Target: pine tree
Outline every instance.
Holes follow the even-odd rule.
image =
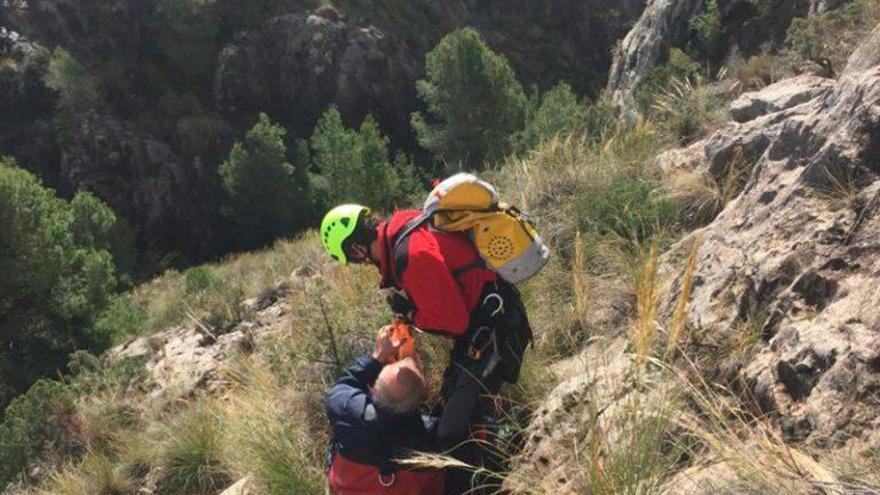
[[[225,213],[234,222],[239,245],[246,247],[263,245],[280,236],[289,235],[310,221],[308,176],[304,167],[296,167],[287,161],[287,151],[284,141],[286,130],[282,127],[272,123],[266,114],[260,114],[258,121],[247,133],[243,142],[236,142],[227,158],[219,169],[223,186],[230,200],[230,206]]]
[[[427,105],[429,117],[416,112],[412,117],[412,124],[421,145],[446,162],[460,162],[471,167],[481,167],[487,161],[497,160],[510,150],[511,136],[523,128],[526,97],[510,66],[504,57],[493,52],[473,29],[464,28],[447,35],[426,57],[427,78],[417,82],[417,92]]]

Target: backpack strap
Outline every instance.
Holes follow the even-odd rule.
[[[392,459],[392,455],[388,443],[385,438],[385,433],[381,422],[378,417],[378,413],[374,404],[369,403],[365,412],[365,418],[372,425],[372,429],[375,444],[381,452],[382,458],[376,467],[379,471],[380,477],[393,477],[397,469]]]
[[[395,237],[391,252],[390,259],[393,264],[393,278],[398,285],[408,262],[408,243],[410,235],[414,230],[429,220],[432,215],[423,212],[406,223],[403,229]]]
[[[486,264],[485,260],[481,257],[477,255],[477,258],[472,262],[464,266],[457,269],[452,272],[453,278],[457,279],[464,273],[473,269],[480,268],[486,268]]]

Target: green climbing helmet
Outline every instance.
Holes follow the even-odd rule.
[[[348,263],[343,247],[344,242],[353,234],[357,226],[358,219],[361,214],[366,215],[370,213],[370,209],[364,206],[355,204],[344,204],[331,209],[324,217],[321,224],[320,233],[322,242],[325,249],[331,256],[344,264]]]

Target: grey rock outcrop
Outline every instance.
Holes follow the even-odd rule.
[[[218,108],[230,115],[249,114],[262,110],[270,112],[288,125],[294,125],[300,136],[311,133],[310,127],[328,104],[334,103],[350,124],[358,123],[370,112],[376,117],[383,129],[397,131],[397,138],[408,131],[408,112],[414,98],[414,83],[420,70],[418,61],[402,42],[377,30],[351,26],[339,18],[326,13],[322,15],[291,14],[272,18],[256,30],[248,33],[235,43],[224,48],[217,65],[214,94]]]
[[[810,0],[809,11],[810,16],[820,15],[840,7],[852,1],[853,0]]]
[[[205,207],[206,186],[212,183],[211,172],[199,162],[188,164],[167,145],[125,122],[110,116],[94,114],[84,119],[71,137],[62,141],[60,170],[67,183],[76,190],[90,191],[106,202],[132,224],[140,227],[141,238],[153,245],[171,245],[176,244],[170,236],[191,236],[204,242],[210,241],[209,232],[192,228],[195,224],[207,229],[204,219],[211,216],[203,211]]]
[[[671,47],[686,47],[694,40],[690,20],[704,8],[705,2],[701,0],[655,0],[646,8],[641,17],[618,48],[609,76],[607,87],[614,103],[632,113],[634,111],[632,97],[640,82],[657,66],[665,62],[668,51]],[[850,0],[802,0],[765,2],[763,7],[756,6],[756,2],[745,0],[731,0],[718,3],[719,15],[728,47],[736,46],[739,51],[747,55],[758,53],[767,45],[778,47],[784,42],[787,30],[794,18],[821,14],[846,4]]]
[[[837,81],[800,77],[750,97],[763,100],[764,109],[740,123],[729,123],[707,139],[657,158],[663,173],[703,174],[722,182],[731,163],[747,167],[747,179],[741,191],[710,224],[677,243],[660,260],[659,280],[669,282],[660,299],[659,325],[664,328],[671,318],[681,293],[680,273],[692,244],[700,242],[687,316],[687,329],[714,342],[742,342],[752,334],[757,342],[741,353],[712,354],[707,373],[721,381],[745,388],[786,440],[801,443],[831,457],[844,451],[880,447],[880,310],[875,302],[880,298],[880,253],[876,243],[880,230],[880,65],[850,72]],[[616,341],[594,343],[575,359],[577,364],[537,411],[526,431],[526,446],[515,467],[513,480],[565,492],[584,470],[573,443],[587,449],[591,428],[613,436],[613,423],[589,423],[597,398],[611,408],[637,393],[641,401],[644,388],[625,387],[629,359]],[[664,493],[737,493],[737,473],[718,459],[702,459],[667,482]],[[870,40],[862,50],[878,49],[876,39]],[[701,353],[697,345],[690,352]]]
[[[286,296],[290,286],[304,283],[303,279],[293,276],[287,281],[279,282],[274,288],[265,292],[259,299],[266,302],[262,305],[256,305],[253,300],[243,301],[247,317],[227,332],[219,334],[202,324],[192,321],[146,337],[142,337],[110,350],[109,355],[112,361],[130,358],[144,358],[148,378],[143,385],[153,399],[174,399],[204,392],[219,392],[224,385],[220,371],[237,352],[249,353],[266,338],[290,330],[291,304]],[[248,483],[242,482],[241,488]]]
[[[777,414],[786,436],[819,447],[837,447],[851,440],[879,445],[880,410],[876,407],[876,392],[880,386],[880,315],[874,303],[879,295],[874,281],[880,262],[873,242],[880,231],[880,170],[877,166],[880,143],[880,67],[848,74],[832,85],[818,79],[812,91],[804,92],[805,80],[791,82],[792,95],[813,94],[806,102],[724,128],[703,143],[704,154],[696,170],[721,178],[725,162],[741,156],[753,167],[742,193],[722,211],[713,223],[692,236],[703,238],[688,319],[689,326],[719,335],[733,335],[757,324],[761,339],[754,358],[737,372],[766,409]],[[680,242],[666,260],[672,270],[693,238]],[[667,314],[671,311],[675,297],[667,301]],[[780,93],[785,83],[772,91]]]
[[[803,75],[793,78],[784,80],[771,85],[759,91],[747,93],[742,95],[730,105],[730,112],[734,120],[741,123],[750,121],[767,114],[785,110],[814,99],[818,96],[830,90],[833,85],[831,80],[810,75]]]
[[[646,8],[641,17],[624,39],[619,48],[610,71],[607,88],[616,104],[627,108],[631,107],[631,99],[637,86],[655,66],[662,62],[670,48],[684,39],[689,29],[688,20],[702,8],[703,0],[655,0]]]

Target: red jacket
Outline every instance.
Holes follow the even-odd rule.
[[[396,235],[401,232],[407,222],[420,214],[420,210],[403,210],[395,213],[378,227],[382,278],[381,288],[392,287],[403,290],[416,308],[413,318],[415,325],[423,330],[452,337],[463,335],[467,331],[471,313],[478,304],[485,284],[499,280],[496,273],[484,267],[474,267],[454,276],[455,271],[472,265],[480,258],[476,248],[462,233],[450,233],[437,230],[425,223],[411,232],[400,250],[406,255],[403,260],[394,260],[392,252]],[[401,261],[405,268],[401,277],[396,272]]]
[[[331,495],[443,495],[445,491],[445,474],[441,471],[415,471],[399,470],[392,476],[380,476],[379,470],[375,467],[350,461],[343,456],[335,455],[328,474],[328,481]]]

